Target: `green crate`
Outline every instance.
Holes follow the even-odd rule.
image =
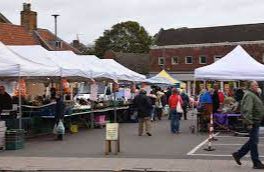
[[[16,150],[24,148],[24,141],[17,141],[13,142],[6,142],[5,146],[6,148],[6,150]]]

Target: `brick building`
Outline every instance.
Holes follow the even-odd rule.
[[[184,28],[164,30],[162,28],[156,36],[155,46],[152,47],[150,51],[150,75],[157,74],[162,69],[166,69],[173,77],[186,82],[189,92],[192,88],[194,79],[193,75],[196,68],[208,65],[224,56],[238,45],[240,45],[254,58],[262,64],[264,61],[264,23],[260,23],[256,24],[235,25],[227,26],[210,27],[200,28]]]
[[[31,4],[29,3],[24,3],[23,5],[23,9],[20,14],[21,16],[21,25],[17,25],[13,24],[4,16],[0,13],[0,41],[4,43],[6,45],[41,45],[45,48],[51,51],[54,50],[70,50],[75,52],[76,53],[81,53],[76,49],[66,42],[61,39],[57,37],[50,31],[46,29],[42,29],[37,27],[37,12],[32,11],[31,8]]]
[[[149,54],[139,53],[130,53],[116,52],[109,50],[111,51],[106,51],[105,55],[104,53],[104,58],[109,59],[113,59],[124,66],[138,73],[143,74],[145,75],[149,73]]]

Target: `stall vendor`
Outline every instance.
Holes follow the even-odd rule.
[[[5,87],[4,86],[0,86],[0,112],[1,114],[2,110],[7,110],[12,109],[12,99],[10,95],[5,91]]]

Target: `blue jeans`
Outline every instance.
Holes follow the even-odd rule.
[[[238,151],[238,155],[241,159],[244,156],[250,151],[251,157],[253,163],[256,164],[260,163],[258,151],[259,134],[259,125],[253,125],[252,129],[250,131],[249,139]]]
[[[180,127],[179,118],[179,113],[177,113],[176,109],[172,109],[170,110],[171,124],[171,132],[174,133],[179,132],[179,125]]]

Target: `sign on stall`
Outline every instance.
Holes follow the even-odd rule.
[[[90,100],[96,101],[97,99],[98,89],[98,85],[96,83],[92,83],[94,84],[91,84],[91,89]]]
[[[119,124],[117,123],[107,123],[106,126],[106,140],[111,141],[117,141],[119,138]]]

